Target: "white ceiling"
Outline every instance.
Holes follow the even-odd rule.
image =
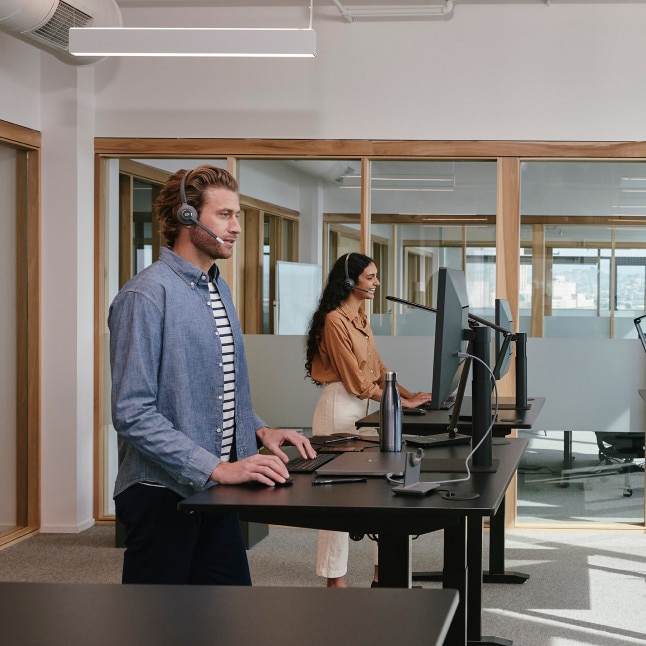
[[[309,6],[311,0],[115,0],[120,7],[211,7],[215,6],[230,7],[272,7]],[[454,0],[454,5],[485,4],[503,5],[508,4],[541,4],[545,5],[572,4],[637,4],[646,2],[646,0]],[[442,5],[441,0],[342,0],[342,5],[355,6],[371,6],[384,5],[391,6],[404,5],[408,6],[417,5]],[[334,6],[333,0],[313,0],[314,7],[327,6]]]

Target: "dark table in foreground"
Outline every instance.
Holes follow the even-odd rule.
[[[450,622],[458,603],[458,593],[453,590],[372,590],[364,589],[330,590],[324,588],[228,587],[148,585],[27,583],[0,583],[0,639],[3,644],[26,646],[151,646],[200,645],[238,646],[258,643],[269,646],[330,646],[336,644],[414,644],[434,646],[443,644]]]
[[[443,485],[459,495],[477,493],[478,497],[472,500],[444,499],[437,493],[422,497],[394,496],[391,484],[383,478],[373,478],[364,483],[312,487],[312,474],[295,474],[293,486],[270,488],[249,485],[212,487],[181,502],[179,508],[188,511],[238,511],[243,519],[284,525],[379,535],[379,571],[381,584],[390,587],[409,587],[411,582],[409,536],[426,533],[440,529],[444,529],[444,556],[443,587],[459,590],[460,602],[449,632],[448,644],[480,643],[502,643],[481,635],[482,587],[482,532],[483,518],[493,516],[498,510],[519,462],[527,446],[527,439],[512,438],[493,446],[493,456],[498,465],[496,472],[477,472],[466,482]],[[469,453],[468,445],[434,449],[434,457],[454,458]],[[431,480],[462,478],[465,474],[424,473],[422,479]]]

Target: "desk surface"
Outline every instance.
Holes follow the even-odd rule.
[[[472,473],[469,481],[442,485],[458,494],[469,494],[477,492],[479,496],[472,500],[446,500],[436,493],[422,497],[397,496],[392,493],[392,485],[384,478],[371,478],[362,483],[310,486],[315,474],[294,474],[294,485],[286,487],[267,487],[255,485],[216,486],[196,494],[180,503],[179,509],[201,511],[213,510],[238,511],[248,520],[321,529],[375,533],[392,532],[395,522],[404,523],[411,534],[423,533],[439,529],[444,521],[466,516],[491,516],[496,512],[504,498],[505,492],[527,445],[527,439],[512,438],[494,441],[493,458],[500,461],[495,473]],[[471,448],[467,445],[439,447],[425,452],[425,456],[440,459],[454,459],[466,456]],[[422,473],[421,479],[431,481],[465,478],[464,474],[436,473]]]
[[[347,589],[329,590],[325,588],[227,587],[99,584],[0,583],[0,632],[2,643],[26,646],[50,646],[55,643],[70,646],[158,646],[166,644],[237,646],[258,643],[269,646],[329,646],[335,644],[442,644],[458,603],[456,590]]]
[[[473,640],[480,640],[482,569],[482,517],[494,515],[503,502],[506,490],[528,444],[528,439],[513,438],[495,441],[492,456],[498,463],[496,472],[473,472],[469,481],[442,485],[460,495],[479,494],[475,499],[443,499],[437,491],[423,497],[395,495],[389,482],[384,478],[371,478],[362,483],[311,486],[312,474],[295,474],[292,487],[263,487],[255,485],[215,486],[180,502],[179,508],[188,511],[238,511],[243,519],[292,526],[334,530],[379,535],[379,564],[380,582],[389,587],[406,587],[410,585],[410,536],[442,529],[451,548],[444,551],[443,583],[448,588],[458,588],[461,598],[447,638],[451,644],[466,644],[465,626]],[[470,446],[435,447],[431,454],[436,458],[454,459],[468,454]],[[464,474],[450,474],[423,473],[421,478],[432,481],[464,478]],[[383,636],[377,643],[387,643]],[[467,569],[465,555],[470,562]]]
[[[510,408],[500,409],[493,429],[495,436],[506,435],[514,428],[527,429],[532,428],[545,402],[545,398],[539,397],[528,397],[529,409],[516,409]],[[404,433],[415,434],[430,434],[442,432],[446,432],[451,418],[451,409],[447,410],[426,410],[424,415],[402,415],[402,427]],[[472,398],[465,396],[457,429],[463,433],[470,434],[471,428],[471,404]],[[356,421],[357,428],[379,426],[379,411]],[[510,397],[500,397],[499,401],[501,405],[509,406],[515,403],[515,399]]]

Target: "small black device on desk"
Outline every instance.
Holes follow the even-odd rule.
[[[426,411],[422,408],[411,408],[403,407],[401,412],[405,415],[415,415],[422,416],[426,415]]]
[[[312,486],[322,485],[345,484],[367,482],[367,477],[338,477],[340,478],[322,479],[312,480]]]

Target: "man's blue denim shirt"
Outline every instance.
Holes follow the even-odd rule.
[[[223,389],[222,352],[210,301],[208,275],[169,249],[162,248],[159,260],[136,275],[121,289],[112,303],[108,317],[112,379],[112,421],[118,434],[119,464],[114,497],[137,482],[149,482],[165,486],[185,497],[214,484],[208,478],[220,461],[223,413],[222,406]],[[253,411],[241,329],[227,285],[220,277],[216,266],[215,282],[230,320],[234,339],[236,382],[235,443],[237,459],[243,459],[258,452],[256,430],[266,425]]]

